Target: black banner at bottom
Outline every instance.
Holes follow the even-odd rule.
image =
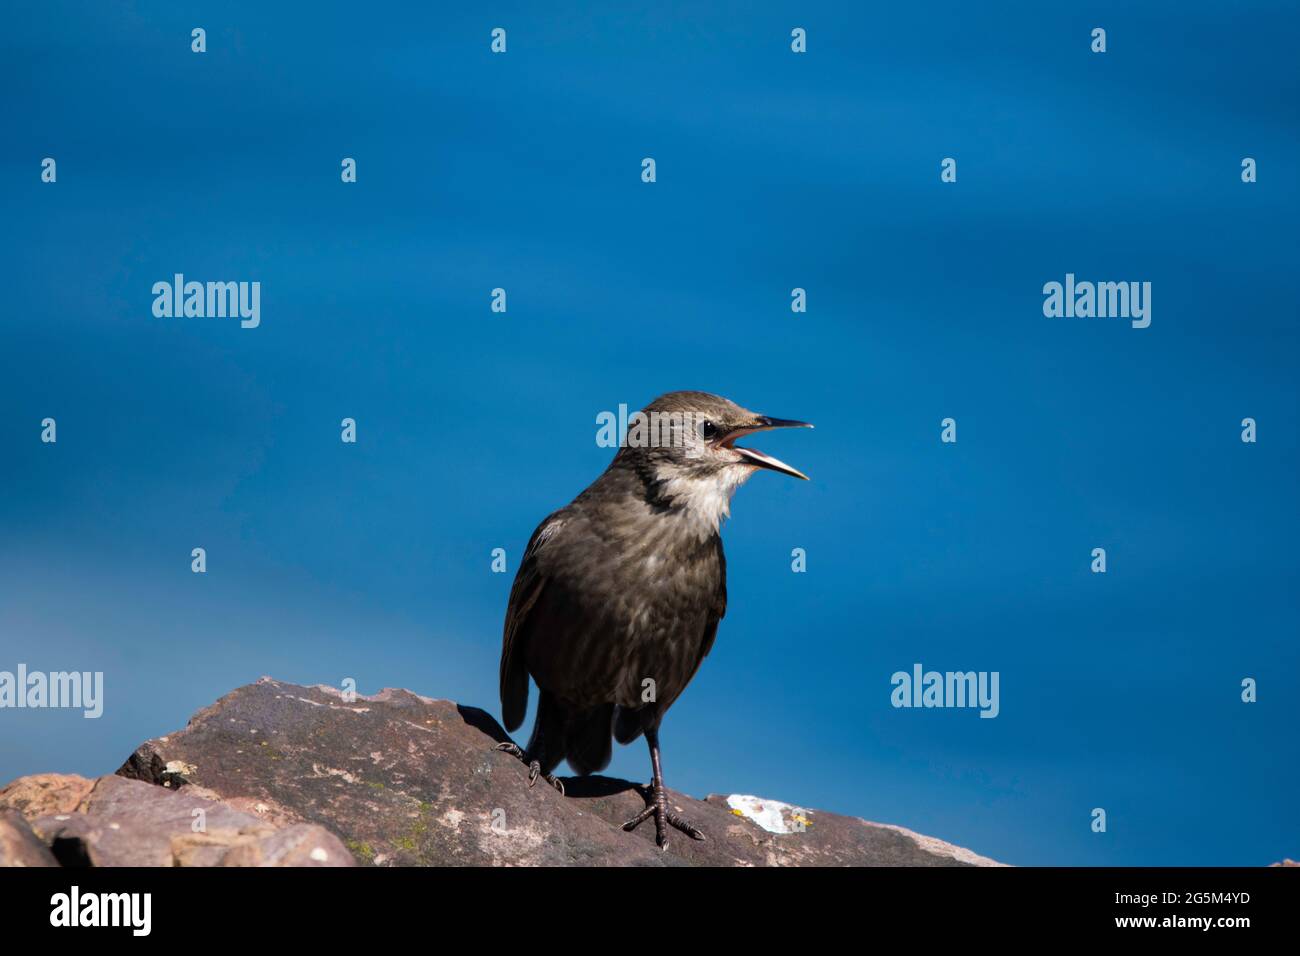
[[[950,935],[1011,939],[1045,930],[1072,935],[1184,939],[1195,936],[1227,942],[1257,933],[1295,932],[1300,879],[1292,868],[1089,869],[1047,868],[777,870],[703,869],[650,870],[510,869],[63,869],[0,870],[0,921],[9,944],[34,935],[230,942],[251,938],[375,942],[377,934],[406,932],[414,926],[457,928],[493,926],[531,936],[573,930],[628,933],[687,921],[693,930],[716,923],[730,941],[766,934],[786,920],[821,934],[842,926],[861,931],[914,926],[930,941]]]

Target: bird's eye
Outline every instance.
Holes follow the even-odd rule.
[[[704,420],[701,425],[701,433],[706,440],[711,440],[717,436],[719,432],[718,427],[710,420]]]

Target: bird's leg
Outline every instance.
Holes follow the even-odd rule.
[[[562,781],[557,777],[551,774],[543,774],[540,762],[535,759],[531,759],[527,752],[511,741],[507,741],[497,745],[494,749],[503,752],[508,753],[524,762],[529,767],[529,781],[528,786],[531,790],[538,778],[542,777],[563,796],[565,791]]]
[[[667,844],[666,828],[670,826],[684,833],[696,840],[704,840],[705,836],[697,827],[668,809],[667,792],[663,784],[657,733],[657,729],[645,731],[645,736],[650,750],[653,778],[646,808],[630,820],[623,824],[622,829],[630,832],[647,819],[654,818],[656,829],[656,843],[661,848],[666,848]]]

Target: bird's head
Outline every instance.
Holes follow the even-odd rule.
[[[794,467],[755,449],[738,445],[737,440],[760,431],[791,427],[814,427],[806,422],[776,418],[752,412],[720,396],[700,391],[678,391],[661,395],[630,419],[625,444],[619,455],[634,459],[638,467],[648,470],[660,482],[714,485],[729,492],[761,468],[807,480],[807,476]]]

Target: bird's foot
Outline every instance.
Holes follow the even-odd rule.
[[[529,780],[528,787],[532,790],[539,777],[544,778],[546,782],[558,791],[561,796],[565,795],[564,785],[559,778],[551,774],[543,774],[539,761],[529,759],[525,751],[512,742],[508,741],[496,745],[495,750],[507,753],[519,759],[529,766]]]
[[[693,824],[668,809],[667,791],[664,787],[651,786],[647,806],[634,817],[623,824],[622,829],[629,832],[651,817],[655,819],[656,835],[656,843],[662,850],[667,848],[667,828],[671,827],[680,831],[697,841],[705,840],[704,834]]]

